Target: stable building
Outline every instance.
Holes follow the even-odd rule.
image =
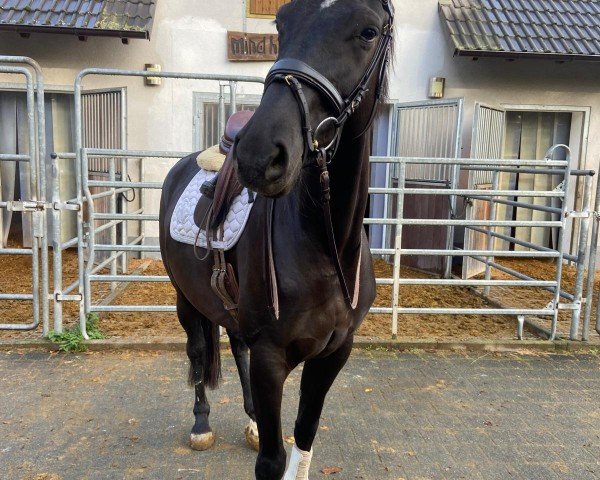
[[[570,146],[573,169],[597,169],[600,158],[600,139],[592,133],[600,128],[600,1],[498,0],[396,0],[396,44],[388,108],[379,116],[374,133],[373,152],[377,155],[496,158],[542,158],[550,146],[560,143]],[[277,38],[273,20],[276,9],[286,1],[115,0],[45,2],[16,0],[0,0],[0,55],[30,56],[42,66],[46,88],[46,153],[74,151],[73,84],[80,71],[88,67],[253,76],[264,77],[277,53]],[[216,143],[229,110],[229,83],[117,76],[87,76],[83,84],[84,147],[179,151],[201,150]],[[0,73],[0,153],[18,153],[27,149],[23,85],[19,77]],[[443,227],[411,227],[404,238],[425,247],[476,245],[477,237],[459,228],[449,232]],[[408,173],[413,185],[437,185],[440,189],[454,183],[488,189],[489,177],[473,178],[466,172],[418,167]],[[433,198],[424,202],[410,202],[406,215],[444,218],[486,214],[457,198],[455,203]],[[132,179],[161,180],[175,160],[151,159],[126,172]],[[17,197],[28,187],[16,165],[2,164],[2,198]],[[551,228],[518,228],[505,233],[538,245],[555,246],[557,239]],[[555,187],[529,173],[505,175],[500,180],[504,187],[524,190]],[[260,101],[261,85],[236,84],[237,108],[255,108]],[[70,199],[75,189],[73,161],[61,160],[61,195]],[[373,168],[373,185],[393,186],[398,174],[390,167]],[[445,259],[414,258],[412,267],[442,273]],[[384,198],[374,197],[370,206],[372,216],[394,215],[393,206]],[[393,230],[385,227],[371,227],[371,237],[374,247],[389,244]],[[158,193],[134,199],[145,212],[158,212]],[[19,215],[5,212],[2,223],[4,243],[12,228],[19,228]],[[130,228],[130,236],[143,235],[148,245],[157,243],[157,229],[150,223],[143,232]],[[498,218],[528,218],[526,209],[503,207],[497,210]],[[97,159],[90,170],[98,179],[108,176],[108,163]],[[571,206],[580,201],[581,186],[574,185]],[[475,274],[478,267],[466,265],[464,276]],[[574,252],[576,231],[566,240]],[[71,237],[74,226],[65,226],[65,236]],[[522,248],[505,242],[504,249]]]

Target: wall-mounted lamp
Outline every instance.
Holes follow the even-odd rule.
[[[443,77],[432,77],[430,80],[428,97],[434,99],[439,99],[444,97],[445,91],[445,85],[446,79]]]
[[[162,78],[158,77],[145,77],[145,86],[160,86],[162,83]],[[152,72],[161,72],[162,68],[160,64],[145,64],[145,71]]]

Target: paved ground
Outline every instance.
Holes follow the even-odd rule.
[[[600,479],[600,359],[595,356],[547,356],[427,354],[415,352],[402,354],[356,353],[332,390],[316,445],[311,478],[392,480],[405,479]],[[224,359],[224,386],[212,395],[212,424],[219,437],[215,449],[205,453],[191,452],[186,445],[191,416],[192,392],[184,385],[187,363],[182,353],[98,353],[75,356],[37,353],[0,353],[0,478],[49,480],[84,479],[251,479],[255,455],[246,447],[242,431],[246,422],[241,405],[241,393],[231,358]],[[296,373],[287,384],[284,411],[285,434],[291,434],[299,380]],[[325,467],[342,467],[343,472],[327,477],[319,471]]]

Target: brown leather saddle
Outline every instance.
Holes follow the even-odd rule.
[[[226,158],[221,169],[214,178],[204,183],[201,187],[201,196],[194,213],[194,221],[199,228],[209,227],[213,231],[217,231],[222,225],[234,199],[241,194],[243,188],[239,182],[235,173],[231,149],[238,133],[250,119],[254,112],[250,111],[240,111],[230,117],[226,125],[225,132],[219,144],[219,150]]]
[[[194,212],[194,220],[199,229],[206,232],[207,246],[207,252],[205,260],[213,250],[214,262],[213,275],[211,279],[211,288],[223,302],[226,310],[236,319],[239,296],[239,288],[233,267],[226,262],[224,250],[211,247],[211,240],[218,240],[223,238],[223,225],[234,199],[242,193],[243,187],[238,181],[233,162],[232,147],[238,133],[250,119],[254,112],[250,111],[240,111],[230,117],[226,125],[225,132],[219,144],[220,153],[227,156],[222,167],[214,178],[205,182],[201,187],[201,196]],[[250,203],[254,197],[250,191]]]

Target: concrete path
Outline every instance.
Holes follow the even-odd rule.
[[[326,406],[316,445],[311,478],[388,480],[412,479],[527,479],[600,479],[600,359],[596,356],[529,356],[481,354],[356,353],[335,385]],[[187,361],[182,353],[97,353],[72,356],[58,354],[1,352],[0,357],[0,478],[49,480],[86,479],[182,479],[239,480],[252,479],[255,454],[245,444],[242,431],[247,421],[241,405],[241,392],[231,357],[225,357],[223,388],[211,393],[212,425],[218,436],[216,448],[206,453],[191,452],[186,444],[192,421],[192,393],[186,386]],[[292,434],[299,379],[297,372],[287,382],[283,421],[286,435]],[[320,471],[326,467],[342,467],[341,473],[326,476]]]

